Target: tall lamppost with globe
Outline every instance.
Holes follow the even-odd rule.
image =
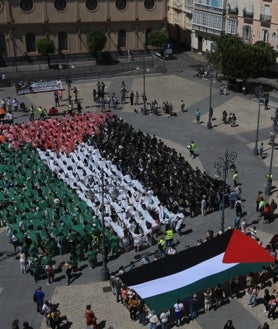
[[[104,176],[104,171],[102,168],[100,176],[96,175],[90,175],[85,178],[85,185],[89,191],[90,196],[94,197],[94,195],[100,195],[101,211],[101,219],[102,235],[101,239],[102,253],[101,251],[102,257],[101,280],[106,282],[109,278],[109,270],[107,265],[108,261],[108,258],[106,245],[105,222],[105,196],[108,196],[112,198],[117,198],[118,192],[114,185],[110,183],[106,184]],[[109,187],[113,187],[113,191],[109,191]]]
[[[235,163],[237,159],[237,153],[233,151],[229,153],[227,149],[224,158],[220,157],[218,157],[215,161],[214,166],[217,171],[217,176],[223,178],[222,195],[222,202],[221,223],[221,231],[224,232],[225,218],[225,200],[226,184],[228,173],[228,171],[232,169],[230,168],[235,168]],[[222,169],[222,173],[221,174],[220,169]]]

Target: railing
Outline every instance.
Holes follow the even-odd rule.
[[[243,9],[243,17],[246,18],[253,19],[254,15],[254,12],[249,10],[248,11],[245,7],[245,9]]]
[[[15,72],[7,71],[7,73],[10,83],[14,83],[19,81],[23,79],[28,81],[53,80],[65,80],[68,75],[71,80],[90,79],[94,79],[100,78],[103,76],[115,76],[134,75],[143,74],[135,68],[142,65],[143,61],[139,58],[137,61],[120,63],[116,65],[106,66],[108,67],[103,66],[91,65],[79,67],[77,66],[73,69],[40,69],[36,66],[35,68],[30,65],[29,71],[25,68],[19,68],[19,72]],[[158,63],[154,63],[154,58],[145,58],[145,64],[150,70],[146,73],[154,73],[161,72],[161,68]]]
[[[230,8],[228,9],[228,13],[231,15],[238,15],[238,8],[236,7],[234,8]]]
[[[264,22],[270,23],[271,21],[271,16],[270,15],[260,14],[260,19],[263,23]]]

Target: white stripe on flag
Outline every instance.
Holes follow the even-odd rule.
[[[178,289],[184,287],[202,279],[211,275],[213,275],[229,269],[237,265],[239,263],[232,263],[226,264],[222,263],[224,253],[216,256],[183,271],[164,277],[129,287],[134,290],[143,298],[147,298]]]

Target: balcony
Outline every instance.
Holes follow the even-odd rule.
[[[247,10],[246,8],[244,9],[243,10],[243,17],[247,19],[253,19],[254,15],[254,11],[252,10],[253,11]]]
[[[271,16],[270,15],[260,14],[260,21],[266,23],[271,23]]]
[[[229,15],[238,16],[238,8],[236,7],[234,8],[230,8],[228,9],[228,13]]]
[[[208,5],[206,5],[198,3],[195,2],[195,10],[198,10],[205,11],[218,14],[223,15],[227,14],[226,13],[226,8],[222,7],[224,8],[219,8]]]

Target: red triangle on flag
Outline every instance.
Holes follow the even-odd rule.
[[[272,263],[276,260],[269,253],[252,238],[244,234],[238,230],[234,230],[232,235],[227,246],[223,259],[222,263],[261,263],[259,262],[265,263],[270,262],[268,263]]]

